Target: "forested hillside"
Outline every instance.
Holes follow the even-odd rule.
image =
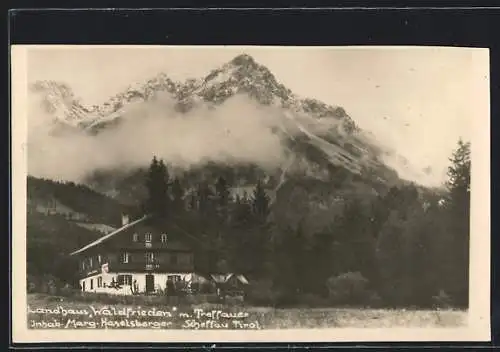
[[[39,205],[50,208],[56,207],[53,210],[57,212],[58,204],[67,209],[64,213],[71,212],[84,214],[89,222],[107,224],[113,226],[119,225],[121,220],[121,214],[137,211],[133,207],[125,206],[113,199],[95,191],[84,185],[71,182],[60,182],[28,176],[27,185],[27,194],[29,204],[35,207]]]
[[[111,228],[120,226],[121,215],[124,211],[133,216],[135,210],[124,206],[114,200],[91,190],[87,187],[70,182],[57,182],[28,176],[27,184],[28,209],[27,218],[27,270],[30,283],[40,285],[48,282],[49,278],[75,285],[78,268],[72,258],[68,257],[70,252],[89,243],[103,235],[104,234],[96,229],[100,227],[107,227]]]
[[[321,228],[304,227],[305,216],[296,220],[297,227],[274,216],[270,198],[260,182],[249,196],[230,197],[228,182],[221,176],[215,184],[201,182],[189,193],[178,179],[170,179],[167,166],[161,160],[153,159],[145,187],[150,191],[145,203],[145,210],[169,221],[190,224],[189,231],[200,237],[211,251],[215,271],[242,272],[254,281],[254,298],[266,302],[296,302],[305,295],[328,298],[338,303],[370,304],[374,301],[396,306],[430,306],[439,302],[463,307],[468,305],[469,179],[470,170],[469,145],[461,142],[453,157],[449,173],[448,193],[425,191],[411,184],[391,188],[387,193],[369,198],[344,199],[340,212],[331,215],[330,222]]]

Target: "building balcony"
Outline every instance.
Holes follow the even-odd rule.
[[[158,263],[147,263],[145,264],[145,268],[146,270],[150,270],[159,269],[160,268],[160,264]]]
[[[194,270],[194,265],[191,263],[169,263],[154,261],[156,262],[136,261],[125,263],[114,263],[110,265],[109,270],[113,272],[126,271],[153,272],[188,272]]]

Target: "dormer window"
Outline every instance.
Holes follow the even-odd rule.
[[[161,237],[161,241],[162,243],[166,243],[167,241],[167,234],[162,234]]]
[[[136,233],[134,233],[133,236],[133,242],[138,242],[139,235]]]
[[[150,233],[146,233],[145,236],[145,242],[151,243],[152,241],[152,234]]]

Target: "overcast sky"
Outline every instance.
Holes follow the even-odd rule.
[[[278,80],[297,94],[318,99],[330,104],[343,106],[351,117],[363,128],[372,131],[379,140],[398,151],[420,167],[430,166],[438,173],[443,172],[447,165],[447,160],[459,137],[471,140],[471,120],[478,114],[486,111],[489,71],[487,57],[484,50],[457,48],[390,47],[313,48],[220,47],[216,48],[176,47],[145,47],[140,48],[111,47],[31,48],[28,57],[28,76],[30,81],[43,79],[61,81],[70,85],[85,105],[100,104],[132,83],[146,79],[163,71],[175,79],[196,78],[201,77],[241,53],[247,53],[271,70]]]

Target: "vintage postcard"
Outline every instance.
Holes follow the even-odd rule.
[[[489,51],[481,48],[409,47],[70,46],[12,46],[12,298],[14,342],[206,342],[486,341],[490,339]]]

